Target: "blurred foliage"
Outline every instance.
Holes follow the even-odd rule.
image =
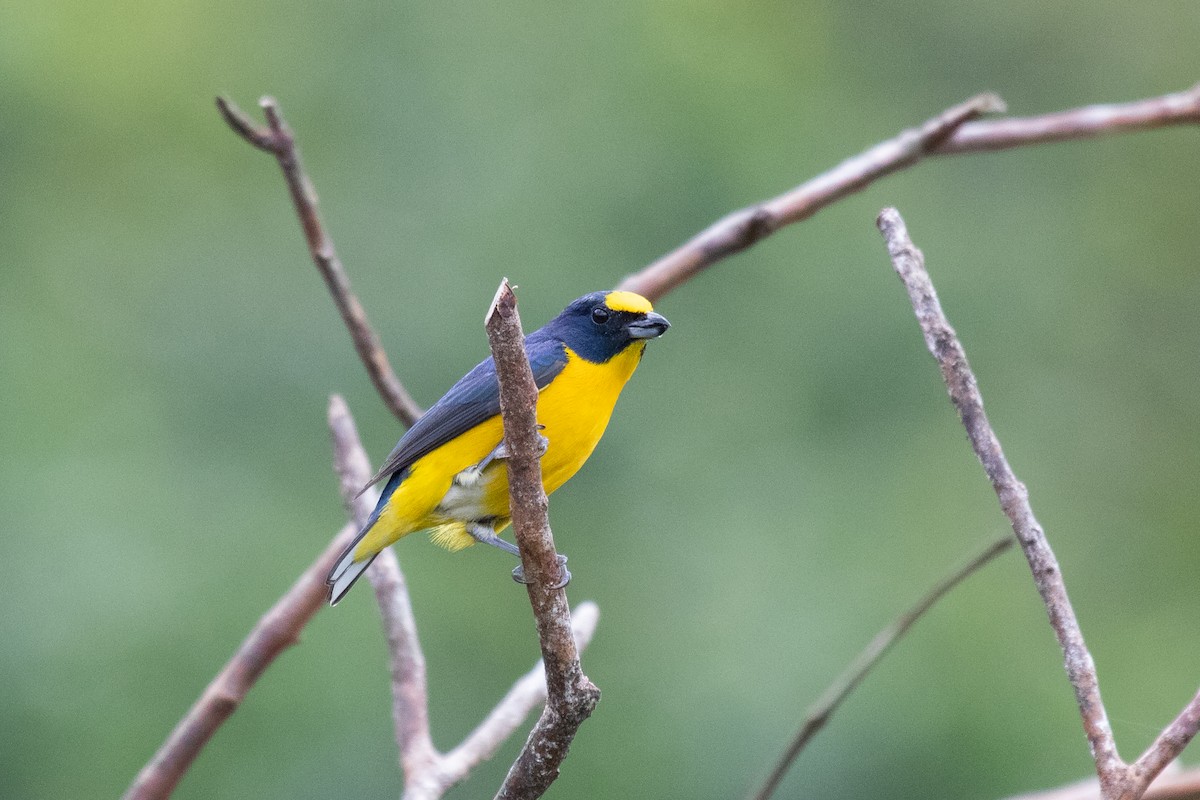
[[[501,275],[520,284],[523,319],[532,328],[582,292],[612,285],[728,211],[780,191],[980,90],[996,89],[1020,115],[1180,90],[1196,82],[1200,14],[1193,3],[738,2],[488,3],[78,2],[0,4],[0,444],[0,553],[11,596],[0,622],[0,796],[20,799],[117,796],[256,620],[343,522],[322,422],[328,393],[344,392],[377,459],[401,433],[372,391],[307,256],[275,165],[227,132],[211,102],[221,92],[250,108],[262,93],[276,95],[299,136],[332,235],[404,381],[426,405],[487,351],[480,317]],[[989,155],[940,159],[891,178],[709,272],[659,303],[676,327],[646,358],[594,459],[551,506],[555,531],[574,568],[573,598],[595,598],[604,614],[584,667],[605,693],[552,796],[735,798],[764,774],[810,702],[871,636],[945,571],[1006,526],[944,393],[872,223],[883,204],[901,208],[975,365],[996,428],[1057,550],[1097,662],[1122,752],[1135,756],[1194,691],[1200,397],[1195,131],[1178,129]],[[1010,555],[954,592],[875,672],[794,768],[778,796],[994,797],[1079,779],[1090,764],[1057,649],[1019,555]],[[390,723],[385,654],[369,592],[356,592],[279,661],[199,759],[177,797],[396,797],[400,784]],[[416,536],[400,545],[429,662],[435,742],[454,745],[537,656],[525,598],[494,551],[447,555]],[[521,740],[520,735],[452,797],[489,797]]]

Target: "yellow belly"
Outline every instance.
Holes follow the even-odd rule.
[[[475,543],[463,527],[465,522],[489,518],[497,519],[497,531],[509,524],[508,472],[502,460],[495,461],[478,476],[477,485],[456,485],[455,476],[482,461],[503,440],[503,427],[498,414],[414,462],[409,474],[392,495],[375,525],[355,550],[355,560],[365,559],[412,531],[435,528],[434,541],[455,550]],[[589,457],[605,431],[619,394],[639,363],[645,343],[637,341],[605,364],[594,364],[567,350],[568,362],[560,373],[539,393],[537,415],[549,444],[541,462],[544,491],[550,495],[572,477]]]

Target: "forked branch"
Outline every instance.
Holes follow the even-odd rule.
[[[670,253],[623,281],[620,287],[655,300],[717,262],[748,247],[785,226],[809,218],[822,209],[888,175],[911,166],[929,156],[973,153],[1150,129],[1171,125],[1200,123],[1200,84],[1186,91],[1124,104],[1095,105],[1037,116],[976,121],[981,114],[1004,111],[1003,101],[994,94],[983,94],[947,110],[919,126],[875,146],[775,198],[729,214]]]
[[[889,208],[880,213],[877,223],[884,238],[895,270],[906,289],[928,348],[940,367],[949,395],[967,432],[968,438],[988,477],[1024,553],[1064,655],[1065,668],[1074,692],[1105,800],[1138,800],[1156,775],[1181,752],[1200,727],[1200,695],[1196,696],[1138,761],[1128,766],[1120,759],[1101,697],[1095,667],[1070,603],[1061,571],[1043,530],[1033,514],[1025,487],[1012,472],[984,410],[982,397],[963,348],[942,309],[920,252],[909,238],[904,221],[896,210]]]

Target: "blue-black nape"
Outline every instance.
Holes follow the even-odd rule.
[[[631,293],[602,291],[588,294],[575,300],[560,314],[535,334],[559,340],[581,357],[593,363],[606,363],[635,341],[641,341],[661,335],[670,325],[664,318],[652,312],[649,302]],[[625,302],[631,298],[635,303]]]

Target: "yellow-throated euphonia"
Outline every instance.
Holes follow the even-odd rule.
[[[328,575],[331,605],[338,602],[381,550],[411,532],[429,529],[433,542],[455,551],[480,541],[519,556],[517,547],[496,535],[510,523],[510,507],[496,369],[490,357],[466,374],[406,432],[368,486],[386,480],[380,499],[368,521]],[[640,361],[647,341],[663,334],[670,325],[643,296],[623,291],[589,293],[571,303],[562,313],[524,340],[538,392],[537,417],[545,447],[541,462],[543,484],[547,495],[563,485],[587,460],[604,432],[620,392]],[[513,578],[524,580],[519,566]]]

